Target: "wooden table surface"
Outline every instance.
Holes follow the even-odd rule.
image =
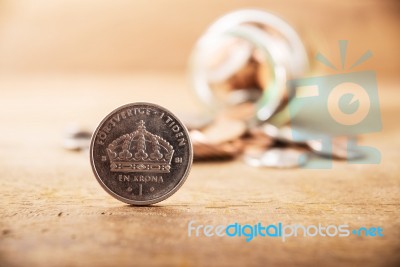
[[[63,130],[72,122],[92,128],[110,111],[121,104],[143,100],[158,103],[178,112],[192,109],[195,103],[182,72],[160,73],[148,72],[122,75],[25,75],[5,76],[0,78],[0,120],[1,124],[0,143],[0,266],[150,266],[154,265],[179,266],[311,266],[394,266],[400,262],[400,165],[399,82],[378,79],[383,121],[383,132],[363,136],[362,143],[377,147],[382,152],[382,162],[378,165],[356,165],[335,161],[331,170],[314,170],[298,169],[290,170],[258,169],[247,166],[241,160],[195,164],[184,186],[170,198],[154,206],[136,207],[126,205],[112,198],[98,184],[92,172],[87,153],[76,153],[64,150],[61,145]],[[193,219],[198,224],[262,223],[309,224],[347,224],[353,227],[368,226],[382,226],[384,237],[304,237],[290,238],[285,242],[278,238],[256,238],[247,243],[244,238],[212,237],[188,237],[188,223]]]

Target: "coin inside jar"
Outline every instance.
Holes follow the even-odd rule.
[[[184,183],[189,173],[193,159],[192,146],[187,129],[176,116],[163,107],[150,103],[141,102],[124,105],[111,112],[99,125],[93,135],[90,148],[90,159],[93,171],[100,185],[110,194],[117,199],[126,203],[136,205],[150,205],[166,199],[176,192]]]

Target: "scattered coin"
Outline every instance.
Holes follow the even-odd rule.
[[[320,140],[311,140],[307,142],[307,144],[311,150],[317,154],[322,156],[331,158],[353,160],[363,158],[365,155],[357,148],[356,143],[356,138],[352,137],[344,136],[338,137],[332,137],[325,139],[325,142]]]
[[[256,111],[256,106],[252,103],[246,102],[241,104],[227,107],[221,112],[220,111],[220,116],[225,117],[236,120],[245,121],[251,121],[252,117],[253,118]]]
[[[277,127],[273,125],[268,123],[264,123],[261,127],[265,134],[277,140],[285,143],[294,144],[304,144],[304,143],[309,140],[305,137],[298,135],[297,138],[294,138],[293,130],[294,129],[286,125],[281,127]]]
[[[244,160],[248,165],[256,167],[261,167],[284,168],[293,168],[302,166],[306,164],[308,160],[308,156],[306,152],[297,149],[291,148],[272,148],[260,153],[259,151],[254,154],[254,151],[250,152],[246,152],[244,155]]]
[[[89,131],[81,128],[77,126],[69,126],[65,131],[63,142],[63,147],[68,150],[72,150],[77,151],[89,149],[92,132]]]
[[[191,141],[187,129],[176,116],[163,107],[149,103],[133,103],[117,108],[105,117],[94,133],[91,141],[90,152],[90,160],[93,171],[99,183],[110,195],[123,202],[135,205],[150,205],[166,199],[176,192],[184,183],[192,165],[193,154]]]
[[[209,143],[218,144],[238,139],[240,137],[246,132],[246,124],[242,121],[223,117],[217,119],[211,124],[202,131],[203,136]]]
[[[257,148],[264,149],[264,150],[270,147],[274,144],[274,139],[264,133],[263,131],[258,128],[253,128],[249,130],[248,134],[243,137],[243,140],[245,144],[246,148],[253,147]]]
[[[209,143],[204,134],[199,131],[193,130],[195,131],[190,131],[190,135],[192,140],[193,145],[194,157],[194,161],[202,161],[219,160],[223,160],[232,159],[239,155],[242,152],[243,144],[240,139],[224,143],[219,144],[215,144]]]
[[[271,137],[281,141],[290,142],[292,141],[292,137],[290,131],[289,132],[288,128],[279,128],[271,124],[265,123],[265,124],[261,126],[265,133]]]
[[[208,114],[190,113],[184,112],[186,113],[179,114],[179,117],[189,131],[192,130],[200,130],[211,124],[214,120],[213,116]]]

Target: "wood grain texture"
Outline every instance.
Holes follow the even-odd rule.
[[[104,192],[93,176],[87,154],[64,151],[61,146],[62,129],[72,121],[93,128],[111,109],[128,102],[143,100],[156,102],[175,111],[189,110],[195,106],[182,73],[148,73],[113,76],[14,76],[0,77],[0,120],[1,124],[0,149],[0,266],[270,266],[394,266],[399,263],[400,235],[400,146],[398,117],[399,105],[398,82],[380,82],[384,131],[364,137],[363,143],[380,148],[383,159],[381,165],[354,165],[335,161],[333,170],[286,170],[258,169],[247,166],[238,159],[232,162],[195,164],[185,185],[168,200],[151,207],[132,207],[117,201]],[[384,229],[384,237],[378,238],[352,236],[347,238],[291,238],[285,242],[271,238],[256,238],[247,244],[243,238],[188,238],[187,225],[191,219],[203,224],[254,223],[319,224],[348,224],[355,227],[381,225]]]

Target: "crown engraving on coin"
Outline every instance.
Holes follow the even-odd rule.
[[[145,121],[139,120],[137,130],[129,134],[125,134],[119,137],[110,143],[107,149],[107,153],[110,159],[110,171],[115,172],[142,172],[165,173],[169,173],[171,168],[171,161],[174,151],[173,147],[165,140],[159,136],[151,133],[146,130]]]

